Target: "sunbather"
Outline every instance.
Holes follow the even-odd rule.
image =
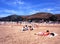
[[[44,36],[48,36],[50,33],[48,29],[46,32],[41,32],[35,33],[35,35]]]

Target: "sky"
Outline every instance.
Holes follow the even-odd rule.
[[[21,15],[25,15],[23,16],[27,15],[31,15],[39,12],[46,12],[55,14],[59,14],[60,12],[60,0],[0,0],[0,17],[3,17],[8,16],[14,14]]]

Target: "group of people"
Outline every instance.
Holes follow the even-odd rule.
[[[28,30],[32,31],[34,29],[32,28],[34,27],[30,26],[25,25],[25,27],[24,25],[22,31],[27,31]]]
[[[48,30],[45,31],[47,32],[40,32],[34,34],[36,35],[41,36],[45,36],[52,35],[52,36],[56,35]],[[30,26],[25,25],[25,27],[24,25],[22,31],[27,31],[28,30],[32,31],[34,29],[32,28],[34,27]]]

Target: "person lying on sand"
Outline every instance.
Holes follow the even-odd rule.
[[[50,34],[49,30],[46,30],[46,32],[41,32],[35,33],[35,35],[42,36],[48,36]]]
[[[46,32],[41,32],[35,33],[35,35],[42,36],[49,36],[47,35],[55,36],[55,34],[50,32],[48,31],[50,30],[46,30]]]

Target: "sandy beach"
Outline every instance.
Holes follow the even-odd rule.
[[[33,24],[25,23],[27,24],[25,25],[29,25],[33,26],[34,30],[30,31],[31,30],[23,31],[22,32],[22,28],[25,24],[23,23],[21,24],[17,23],[19,24],[13,23],[15,24],[9,23],[5,23],[7,24],[1,24],[0,27],[0,44],[60,44],[60,24],[54,24],[40,23],[31,23]],[[44,31],[48,30],[51,32],[54,32],[58,34],[57,36],[53,37],[49,38],[51,37],[42,36],[38,36],[33,34],[35,33],[43,31]]]

